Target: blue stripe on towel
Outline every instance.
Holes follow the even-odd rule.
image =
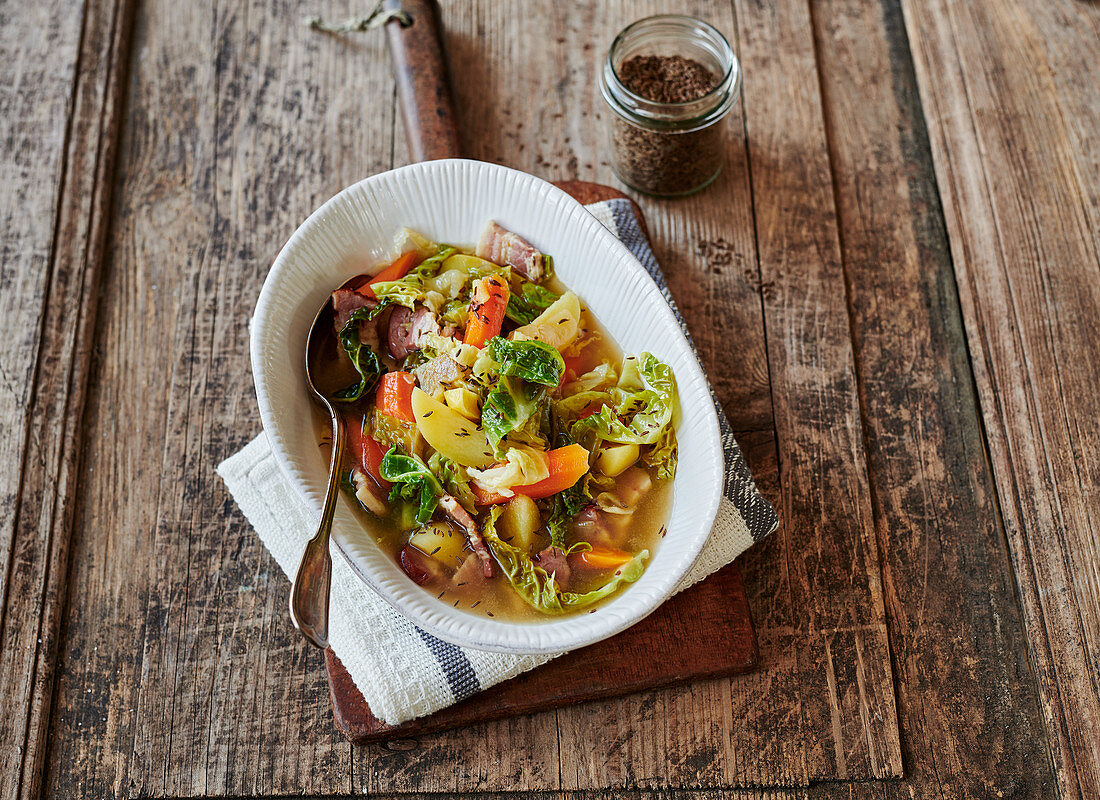
[[[420,628],[414,628],[438,662],[457,703],[481,691],[481,685],[465,653],[458,646],[441,640]]]

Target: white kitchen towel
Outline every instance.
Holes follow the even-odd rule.
[[[463,648],[443,641],[413,625],[354,576],[344,559],[334,552],[329,625],[329,642],[376,717],[393,725],[432,713],[557,657],[553,655],[516,656]],[[288,577],[294,574],[305,543],[315,531],[317,520],[281,472],[263,433],[218,466],[218,471],[244,515]],[[733,561],[740,553],[779,526],[775,511],[757,490],[720,404],[716,401],[726,464],[724,492],[710,538],[696,563],[676,591],[684,589]],[[649,245],[627,200],[618,199],[590,205],[586,208],[623,241],[651,275],[677,315],[686,336],[687,329],[674,304]]]

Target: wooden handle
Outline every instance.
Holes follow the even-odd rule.
[[[405,28],[396,20],[386,24],[387,39],[393,66],[409,151],[414,161],[423,161],[460,156],[460,151],[454,99],[444,45],[439,7],[435,0],[386,0],[385,10],[401,8],[411,17],[412,24]]]

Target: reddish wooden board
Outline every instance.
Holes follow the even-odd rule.
[[[396,726],[387,725],[376,718],[338,658],[326,649],[326,664],[336,727],[353,744],[401,738],[464,726],[493,719],[533,713],[570,704],[743,672],[756,665],[758,650],[749,607],[737,565],[731,565],[670,599],[643,621],[612,638],[571,653],[437,713]],[[584,182],[563,182],[556,184],[585,204],[626,195],[610,187]],[[649,235],[639,208],[632,206],[644,231]]]
[[[336,655],[326,649],[326,661],[336,727],[353,744],[413,736],[505,717],[527,714],[567,705],[702,679],[732,675],[749,670],[757,661],[757,646],[748,605],[737,566],[732,564],[671,599],[643,621],[612,638],[568,654],[433,715],[392,727],[376,719]]]

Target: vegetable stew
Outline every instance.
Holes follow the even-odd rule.
[[[511,620],[530,620],[588,610],[640,577],[665,530],[677,457],[675,425],[679,414],[675,379],[669,367],[647,352],[625,358],[579,298],[554,278],[552,258],[492,221],[484,231],[474,254],[431,242],[411,230],[402,231],[396,244],[400,256],[374,276],[357,276],[333,292],[334,342],[324,371],[323,390],[338,403],[347,432],[341,475],[346,497],[380,546],[393,555],[409,578],[443,601],[473,613]]]

